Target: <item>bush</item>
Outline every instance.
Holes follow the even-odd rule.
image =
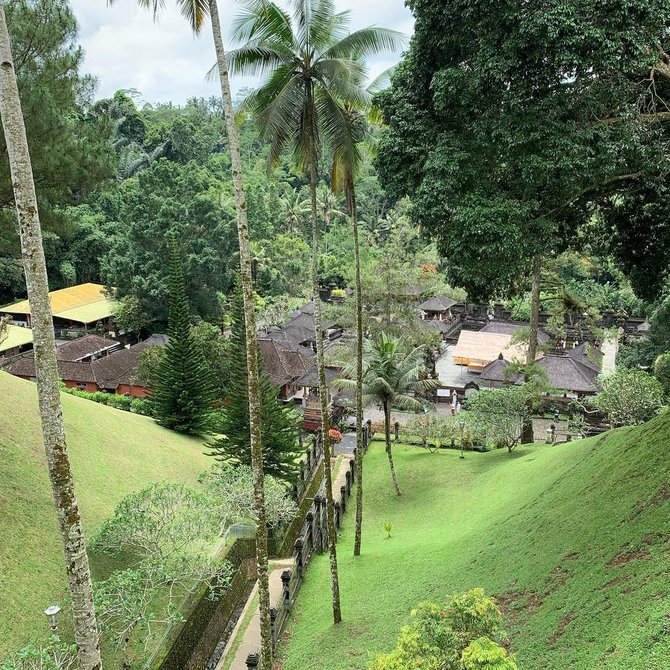
[[[654,377],[644,371],[622,368],[602,380],[602,390],[589,401],[592,406],[609,417],[610,423],[615,426],[637,425],[646,422],[654,417],[664,402],[664,392],[660,382]]]
[[[663,388],[666,397],[670,397],[670,352],[660,355],[656,360],[654,366],[654,375]]]
[[[401,630],[395,651],[377,657],[369,670],[406,670],[410,668],[421,668],[425,670],[510,670],[516,670],[516,663],[501,644],[505,637],[502,628],[502,616],[495,602],[490,598],[486,597],[482,589],[475,589],[452,597],[443,608],[435,603],[425,602],[412,612],[413,622]]]

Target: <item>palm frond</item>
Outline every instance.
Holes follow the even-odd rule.
[[[351,33],[334,44],[322,54],[323,58],[360,58],[385,52],[395,52],[400,50],[408,43],[405,35],[397,31],[379,27],[369,27]]]
[[[271,40],[282,43],[286,47],[290,49],[293,45],[293,34],[290,16],[275,3],[268,0],[247,0],[243,4],[244,9],[232,20],[231,32],[234,40],[239,43],[245,43],[251,40]]]
[[[284,66],[292,62],[292,54],[270,46],[255,40],[245,46],[229,51],[226,58],[230,73],[234,75],[246,75],[256,77],[263,77],[272,73],[274,69]]]
[[[209,15],[209,4],[208,0],[177,0],[177,6],[181,14],[188,22],[195,34],[199,33],[206,19]],[[150,1],[155,5],[157,2],[164,5],[164,0],[142,0],[145,2]]]

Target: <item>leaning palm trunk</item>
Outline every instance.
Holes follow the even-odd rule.
[[[96,670],[101,668],[98,628],[93,603],[93,589],[85,542],[66,443],[59,388],[59,380],[52,315],[48,294],[48,282],[41,233],[41,229],[29,151],[4,11],[4,2],[0,0],[0,109],[9,159],[20,232],[22,254],[33,329],[35,362],[40,415],[50,480],[64,547],[66,569],[72,602],[75,638],[78,649],[79,669],[84,670]]]
[[[398,481],[394,465],[392,453],[391,434],[391,409],[389,401],[384,401],[385,432],[386,450],[392,477],[393,482],[397,495],[400,496],[401,492]]]
[[[354,555],[359,556],[361,552],[363,504],[363,355],[363,318],[361,268],[359,238],[359,231],[354,180],[351,170],[346,168],[345,185],[349,212],[352,219],[354,242],[355,276],[356,310],[356,333],[357,337],[356,354],[356,437],[355,476],[357,488],[356,493],[356,510]]]
[[[314,316],[317,361],[321,415],[321,430],[324,454],[324,460],[328,540],[331,574],[333,618],[335,624],[340,623],[342,618],[341,613],[336,544],[336,534],[334,518],[334,505],[332,487],[331,456],[328,385],[326,381],[324,349],[318,276],[318,233],[317,190],[318,176],[315,120],[313,116],[309,121],[314,129],[311,135],[311,141],[309,161],[312,228],[312,249],[311,270],[312,290],[315,307]],[[312,96],[310,108],[314,109]]]
[[[217,4],[216,0],[209,0],[209,8],[229,141],[236,203],[238,233],[240,252],[240,268],[245,320],[246,349],[248,384],[251,458],[253,471],[256,527],[256,548],[261,636],[262,670],[272,670],[272,645],[271,634],[266,513],[265,509],[259,380],[252,272],[246,201],[243,183],[241,154],[232,101],[229,78]]]

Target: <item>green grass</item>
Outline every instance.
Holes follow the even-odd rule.
[[[67,597],[62,548],[48,477],[39,421],[35,385],[0,372],[0,659],[8,652],[18,649],[30,640],[44,640],[48,635],[48,625],[42,610],[54,603],[66,606]],[[87,536],[91,538],[104,520],[109,517],[122,497],[155,481],[167,480],[195,484],[198,475],[211,465],[201,441],[181,436],[159,427],[150,419],[111,408],[63,393],[62,398],[70,456],[77,487],[76,491]],[[92,556],[92,570],[97,577],[104,577],[113,564],[102,556]],[[67,630],[69,615],[64,611],[60,624]]]
[[[399,499],[393,493],[383,445],[375,442],[365,459],[365,496],[363,556],[352,557],[354,515],[347,513],[338,552],[344,623],[332,628],[328,556],[318,556],[308,570],[280,656],[283,670],[364,669],[375,654],[392,649],[401,626],[409,620],[409,611],[422,600],[444,601],[448,594],[480,586],[497,597],[507,617],[509,635],[521,669],[530,670],[670,670],[670,472],[670,414],[637,429],[621,429],[597,438],[554,446],[529,446],[513,452],[468,453],[462,462],[457,451],[430,452],[397,444],[393,448],[403,494]],[[385,539],[384,522],[393,523],[392,539]]]

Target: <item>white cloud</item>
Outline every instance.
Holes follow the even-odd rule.
[[[208,24],[199,37],[194,37],[187,23],[178,13],[174,0],[169,0],[157,23],[148,11],[138,8],[136,0],[117,0],[112,7],[106,6],[105,0],[71,0],[71,4],[80,24],[80,39],[86,54],[84,70],[96,76],[99,81],[98,95],[105,98],[121,88],[135,88],[141,92],[143,100],[154,102],[173,101],[180,104],[191,97],[217,95],[217,83],[206,81],[205,76],[215,60],[214,51]],[[404,0],[337,0],[338,9],[351,11],[352,29],[373,25],[383,25],[409,34],[412,28],[412,16],[404,6]],[[375,76],[397,61],[397,56],[375,58],[370,64],[371,75]],[[223,23],[237,11],[234,0],[218,0]],[[232,82],[236,91],[253,82],[238,78]]]

